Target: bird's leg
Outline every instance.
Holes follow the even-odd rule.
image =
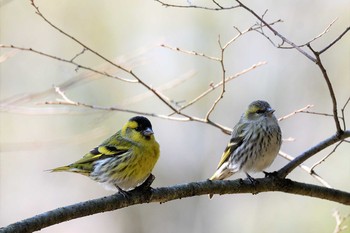
[[[257,180],[252,177],[247,173],[245,173],[248,179],[251,183],[251,184],[255,185],[259,182]]]
[[[136,190],[140,190],[153,189],[150,187],[154,180],[155,180],[155,176],[152,174],[150,174],[146,180],[139,186],[134,189]]]
[[[122,195],[123,197],[127,199],[128,198],[130,197],[130,194],[126,191],[122,189],[117,185],[114,186],[118,189],[118,193]]]

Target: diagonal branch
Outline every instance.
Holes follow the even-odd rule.
[[[330,95],[332,101],[333,111],[333,116],[336,127],[337,133],[341,135],[342,131],[338,117],[337,102],[335,94],[330,80],[326,70],[324,67],[320,58],[320,54],[312,49],[311,45],[309,44],[308,46],[309,48],[314,54],[316,58],[316,63],[320,69],[326,82]]]
[[[278,119],[278,121],[281,121],[285,120],[290,117],[293,116],[298,113],[303,112],[307,109],[314,107],[314,105],[308,105],[300,109],[296,110],[293,112]]]
[[[324,186],[330,188],[332,188],[324,179],[313,170],[313,168],[309,168],[309,167],[303,164],[300,164],[299,167],[305,171],[314,178],[318,181]],[[292,160],[296,159],[292,156],[280,150],[279,155],[286,159],[290,161],[294,161]]]
[[[146,190],[137,190],[131,191],[129,197],[127,198],[120,194],[116,194],[109,196],[83,202],[64,207],[58,208],[12,224],[6,227],[0,229],[1,233],[16,232],[30,232],[40,230],[46,227],[74,219],[99,213],[109,211],[125,208],[129,206],[154,202],[162,203],[184,198],[210,194],[227,194],[248,193],[257,194],[261,192],[281,192],[318,198],[336,202],[346,205],[350,205],[350,193],[334,189],[308,184],[297,182],[287,179],[279,179],[275,177],[268,177],[266,178],[256,179],[256,184],[252,185],[250,181],[238,179],[239,180],[211,181],[209,180],[152,189]]]
[[[298,156],[292,161],[286,165],[278,171],[278,176],[282,178],[284,178],[292,171],[298,166],[311,157],[317,153],[330,146],[349,137],[350,137],[350,130],[346,130],[348,131],[345,131],[341,134],[336,134],[328,138],[314,146],[304,152]]]
[[[238,2],[239,6],[243,8],[249,12],[253,15],[261,22],[271,31],[273,32],[275,36],[279,37],[282,41],[282,43],[286,43],[290,45],[305,56],[310,60],[316,63],[316,59],[309,54],[293,42],[288,39],[278,32],[261,17],[255,13],[255,12],[238,0],[235,1]]]
[[[188,118],[192,118],[191,117],[185,114],[178,111],[164,96],[151,86],[144,81],[130,69],[128,69],[110,60],[96,51],[92,49],[83,43],[79,40],[67,33],[55,25],[44,16],[39,9],[40,8],[36,5],[34,0],[30,0],[32,5],[35,9],[37,14],[47,23],[53,28],[62,34],[75,42],[98,57],[108,63],[133,77],[135,80],[143,86],[150,91],[161,101],[170,109],[178,114]]]
[[[49,58],[65,63],[68,63],[74,66],[76,66],[76,69],[81,69],[90,71],[97,74],[105,76],[110,78],[114,78],[125,82],[133,83],[137,83],[137,80],[131,79],[127,79],[115,76],[110,74],[105,71],[100,71],[96,69],[86,66],[80,64],[74,61],[74,58],[69,60],[50,54],[31,48],[26,48],[13,45],[8,45],[0,44],[0,48],[9,48],[33,53]]]
[[[321,54],[326,51],[335,44],[349,31],[350,31],[350,26],[346,28],[344,32],[339,35],[335,40],[326,47],[319,52],[319,54]]]
[[[205,117],[206,121],[210,121],[209,117],[216,107],[219,102],[224,96],[226,84],[225,79],[226,81],[226,70],[224,62],[224,56],[225,48],[227,47],[223,47],[221,43],[220,37],[219,35],[218,42],[221,51],[220,55],[220,59],[219,60],[222,73],[222,79],[221,84],[222,82],[222,87],[221,91],[219,95],[212,105],[210,109],[208,111]]]
[[[194,99],[190,101],[185,105],[178,109],[181,111],[186,108],[192,105],[219,87],[223,85],[223,81],[221,81],[217,83],[212,85],[205,91],[198,96],[194,98]],[[233,75],[228,77],[225,79],[225,83],[227,83],[232,80],[233,80],[246,73],[260,66],[267,64],[267,63],[263,61],[264,62],[259,62],[255,64],[254,64],[250,67],[239,72]],[[175,114],[175,112],[174,112],[170,114],[168,115],[170,116]]]

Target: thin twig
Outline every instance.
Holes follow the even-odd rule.
[[[220,8],[223,9],[223,8],[217,1],[213,0],[212,1],[213,3]]]
[[[298,113],[304,113],[308,114],[317,115],[331,117],[332,117],[333,119],[334,115],[326,113],[319,112],[309,111],[301,111]]]
[[[342,143],[344,141],[340,141],[340,143],[339,141],[330,153],[329,153],[324,157],[313,165],[311,166],[311,170],[312,172],[315,168],[317,166],[324,162],[329,156],[331,156]]]
[[[282,41],[282,43],[286,43],[290,45],[294,48],[301,53],[310,60],[316,63],[316,59],[309,54],[305,51],[299,47],[294,43],[288,39],[278,32],[271,26],[261,17],[258,15],[252,10],[245,5],[240,1],[239,0],[235,0],[239,5],[239,6],[243,8],[249,12],[253,15],[261,22],[271,31],[273,32],[275,36],[279,37]]]
[[[343,33],[338,36],[335,40],[326,47],[320,51],[319,50],[319,54],[321,54],[326,51],[339,41],[350,29],[350,25],[349,27],[347,27]]]
[[[333,116],[336,127],[337,133],[341,135],[342,131],[338,117],[337,102],[337,100],[334,92],[333,87],[329,78],[327,72],[322,63],[319,52],[314,51],[310,44],[309,43],[308,47],[313,53],[315,55],[316,59],[316,63],[320,69],[326,82],[331,99],[332,100]]]
[[[108,59],[86,45],[79,40],[67,33],[52,23],[43,15],[39,9],[39,7],[35,4],[34,0],[31,0],[31,4],[35,9],[37,14],[47,23],[53,28],[57,30],[59,32],[72,40],[83,47],[84,48],[111,65],[127,73],[133,77],[139,83],[147,89],[154,93],[155,96],[159,99],[170,109],[178,114],[183,116],[186,117],[191,118],[191,117],[178,111],[164,96],[155,89],[151,87],[151,86],[141,79],[130,69],[128,69]]]
[[[190,79],[195,77],[195,71],[191,70],[184,74],[179,77],[180,78],[175,78],[170,81],[166,83],[156,87],[156,89],[163,92],[170,89],[174,88],[180,85]],[[121,103],[120,106],[130,106],[130,104],[134,104],[141,101],[144,101],[145,99],[153,96],[153,93],[147,91],[143,93],[129,98],[128,98]],[[170,100],[170,101],[175,102],[174,100]]]
[[[282,121],[298,113],[302,112],[307,109],[314,107],[314,105],[308,105],[300,109],[296,110],[295,111],[284,116],[278,119],[278,121]]]
[[[332,188],[328,183],[311,168],[303,164],[299,164],[301,165],[297,165],[301,168],[318,181],[324,186],[330,188]],[[279,155],[284,158],[290,161],[292,161],[296,158],[282,151],[279,151]]]
[[[333,24],[339,19],[337,18],[335,19],[325,28],[323,32],[322,32],[318,35],[314,37],[314,38],[303,44],[297,46],[300,47],[304,47],[311,43],[315,41],[324,35],[329,32],[330,28],[334,25]],[[285,49],[294,49],[294,47],[281,46],[281,47],[278,48]]]
[[[210,85],[208,89],[192,100],[190,101],[185,105],[178,109],[181,111],[186,108],[192,105],[201,99],[206,96],[217,88],[223,85],[223,82],[221,81],[216,84],[214,84]],[[250,67],[239,72],[231,76],[226,78],[225,83],[227,83],[232,80],[233,80],[246,73],[260,66],[267,64],[266,62],[258,62]],[[168,115],[170,116],[175,114],[175,112],[174,112],[170,114]]]
[[[223,7],[220,5],[219,5],[214,1],[213,1],[215,5],[219,6],[217,7],[208,7],[193,5],[183,5],[169,4],[164,2],[160,0],[154,0],[159,3],[163,6],[167,7],[182,8],[186,8],[184,9],[191,8],[201,9],[215,11],[224,10],[228,10],[233,9],[239,7],[237,4],[237,6]]]
[[[350,97],[349,97],[342,108],[341,109],[342,118],[343,124],[343,128],[346,129],[345,114],[345,110],[350,101]]]
[[[35,53],[39,55],[53,59],[61,62],[68,63],[77,67],[77,69],[82,69],[90,71],[94,73],[98,74],[111,78],[117,79],[121,81],[132,83],[136,83],[139,81],[132,79],[127,79],[115,76],[110,74],[105,71],[100,71],[80,64],[73,61],[73,59],[68,60],[68,59],[61,58],[50,54],[39,51],[35,49],[29,48],[20,47],[12,45],[0,45],[0,48],[8,48]]]
[[[61,101],[60,100],[56,101],[47,101],[42,104],[55,105],[59,105],[78,106],[97,110],[108,111],[115,111],[131,113],[139,115],[143,115],[148,116],[155,117],[163,119],[178,121],[184,122],[193,121],[208,124],[215,127],[219,129],[223,132],[227,134],[228,134],[232,131],[229,128],[212,121],[208,121],[205,119],[200,118],[193,116],[189,116],[187,117],[183,115],[185,114],[180,114],[184,117],[174,117],[160,114],[152,113],[145,112],[122,108],[120,107],[106,107],[88,104],[80,102],[74,101],[69,98],[61,91],[57,91],[57,93],[65,100]],[[55,90],[60,90],[59,87],[55,87]]]
[[[348,131],[345,131],[341,134],[340,135],[337,133],[326,139],[322,141],[321,142],[305,151],[298,156],[292,161],[279,170],[278,173],[279,177],[284,178],[298,166],[308,159],[324,149],[332,145],[349,137],[350,137],[350,130],[346,130]]]
[[[191,55],[204,57],[205,58],[210,59],[208,60],[220,61],[220,58],[215,57],[206,55],[207,54],[197,52],[195,51],[191,51],[179,48],[180,47],[172,47],[168,45],[164,44],[162,44],[159,46],[175,51],[180,52]]]
[[[85,52],[86,50],[87,52],[86,48],[83,48],[81,52],[77,53],[71,60],[72,62],[78,57],[84,54]]]
[[[225,83],[226,77],[226,71],[224,63],[224,56],[225,48],[222,46],[220,36],[218,38],[218,43],[221,50],[220,59],[220,63],[222,75],[222,87],[221,91],[219,95],[207,112],[205,118],[207,121],[211,121],[209,119],[210,115],[214,110],[221,99],[223,98],[225,91],[226,81]]]

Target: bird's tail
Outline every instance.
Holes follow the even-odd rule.
[[[74,167],[70,165],[66,166],[58,167],[57,168],[46,170],[49,172],[72,172],[81,174],[87,176],[89,176],[90,172],[86,170]]]
[[[47,170],[47,171],[52,172],[59,172],[66,171],[70,171],[71,168],[68,166],[61,166],[63,167],[59,167],[52,169]]]
[[[231,171],[233,170],[227,169],[227,167],[225,163],[224,165],[220,166],[217,170],[217,171],[208,179],[212,181],[217,180],[221,180],[225,179],[229,177],[233,174],[235,174]],[[210,194],[208,195],[210,199],[213,197],[213,194]]]
[[[220,179],[218,172],[220,170],[218,170],[208,179],[212,181],[215,180],[220,180],[219,177]],[[213,199],[212,198],[214,194],[208,194],[209,199]]]

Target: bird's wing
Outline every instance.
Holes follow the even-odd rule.
[[[222,165],[224,163],[228,160],[233,151],[242,144],[244,137],[244,131],[247,125],[246,123],[242,123],[241,120],[233,129],[233,131],[231,137],[231,138],[222,155],[219,163],[217,167],[218,170]]]
[[[78,164],[89,163],[97,160],[106,158],[111,157],[119,156],[127,152],[127,151],[131,148],[126,146],[106,145],[100,145],[92,150],[88,153],[81,159],[75,162],[74,164]]]
[[[132,146],[132,144],[127,140],[120,135],[120,131],[118,131],[118,132],[106,140],[100,145],[94,148],[81,159],[75,162],[74,164],[78,164],[89,163],[97,160],[106,158],[119,156],[129,151]]]

